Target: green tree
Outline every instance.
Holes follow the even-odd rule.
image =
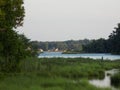
[[[24,43],[20,37],[14,30],[14,28],[16,28],[20,26],[22,26],[24,17],[25,16],[24,13],[23,0],[0,0],[0,70],[8,72],[9,71],[16,71],[16,70],[21,59],[25,57],[25,47],[23,43]],[[2,56],[2,60],[1,58]]]
[[[108,49],[107,51],[107,40],[106,40],[102,38],[101,38],[97,40],[92,40],[89,44],[85,45],[83,45],[83,50],[84,52],[93,53],[107,53]]]
[[[24,17],[25,16],[24,13],[23,0],[0,0],[0,31],[7,30],[11,30],[13,28],[17,28],[18,26],[22,26]]]
[[[18,65],[21,59],[25,58],[26,55],[25,46],[22,40],[17,33],[12,30],[8,30],[5,32],[1,32],[0,35],[1,38],[0,39],[1,44],[0,47],[2,47],[1,51],[0,49],[0,54],[2,58],[1,62],[0,60],[1,71],[8,71],[6,72],[11,71],[16,71],[18,67]]]
[[[111,53],[118,54],[120,54],[120,24],[119,22],[118,27],[115,27],[115,31],[113,31],[109,37],[110,46],[111,50]]]

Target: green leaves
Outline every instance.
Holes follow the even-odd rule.
[[[109,41],[111,46],[111,52],[115,54],[120,54],[120,24],[119,22],[118,27],[115,27],[115,31],[113,31],[109,37]]]
[[[91,53],[109,53],[116,54],[120,54],[120,24],[118,24],[118,27],[115,27],[115,31],[114,31],[110,34],[108,39],[102,39],[102,38],[97,40],[93,40],[92,42],[88,44],[83,46],[83,50],[86,52]]]
[[[26,57],[26,53],[24,43],[16,32],[12,30],[8,30],[5,32],[1,32],[0,35],[1,39],[0,37],[0,56],[4,58],[4,63],[2,63],[2,65],[1,64],[1,60],[0,62],[0,67],[1,65],[2,67],[2,70],[6,72],[7,70],[7,72],[10,71],[15,71],[13,70],[19,66],[20,59],[21,60]]]
[[[22,26],[25,14],[24,16],[24,13],[23,0],[1,0],[0,3],[0,28],[7,30],[8,28],[12,29],[13,28],[17,28],[18,26]]]
[[[22,26],[25,14],[24,16],[24,13],[23,0],[0,0],[0,57],[4,58],[1,60],[0,61],[0,67],[2,71],[7,71],[5,72],[14,71],[16,69],[17,69],[19,63],[21,59],[25,58],[26,54],[25,47],[24,43],[19,36],[13,29],[13,28],[17,28],[18,26]]]

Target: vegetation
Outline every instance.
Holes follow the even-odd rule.
[[[93,40],[88,44],[83,46],[84,52],[89,53],[110,53],[109,50],[109,48],[107,47],[109,47],[107,43],[107,40],[106,40],[102,38],[97,40]]]
[[[23,24],[24,14],[23,0],[16,0],[18,1],[14,0],[0,0],[0,32],[4,31],[5,32],[7,30],[12,30],[13,28],[17,28],[17,27],[22,25]]]
[[[3,71],[7,72],[11,71],[15,71],[17,69],[18,63],[19,63],[21,59],[25,58],[26,53],[25,48],[25,46],[24,46],[22,41],[17,34],[17,33],[12,30],[8,30],[5,32],[1,32],[0,35],[1,36],[0,41],[2,42],[0,42],[2,50],[1,48],[0,53],[2,59],[0,59],[0,70]]]
[[[34,72],[39,74],[40,75],[45,76],[42,74],[44,74],[51,77],[61,76],[67,78],[77,78],[90,77],[91,79],[92,75],[94,78],[95,76],[98,77],[104,75],[104,71],[107,70],[115,68],[120,68],[119,61],[120,63],[119,59],[118,61],[110,61],[104,60],[106,61],[99,60],[95,60],[87,58],[88,59],[80,58],[67,58],[69,59],[61,58],[44,58],[38,59],[29,58],[27,59],[22,61],[20,67],[21,67],[21,71],[24,72]]]
[[[119,68],[120,70],[119,60],[113,61],[105,60],[107,61],[99,60],[94,60],[87,58],[88,59],[80,58],[66,58],[68,59],[62,58],[42,58],[40,59],[33,57],[37,55],[36,51],[41,48],[41,49],[46,50],[53,50],[53,51],[57,48],[60,50],[65,50],[68,52],[86,52],[89,48],[93,49],[89,51],[88,52],[108,52],[118,54],[120,54],[120,43],[118,42],[120,39],[120,26],[119,24],[117,29],[110,35],[108,40],[100,39],[97,42],[96,40],[92,41],[92,42],[86,39],[85,40],[73,41],[73,40],[62,42],[38,42],[34,41],[32,42],[23,35],[20,35],[16,32],[13,30],[19,26],[22,26],[24,17],[24,13],[23,0],[0,0],[0,90],[74,90],[107,90],[112,90],[109,88],[98,88],[89,84],[88,80],[92,78],[98,78],[102,79],[104,76],[104,71],[110,69],[115,68]],[[119,78],[119,75],[117,75],[112,78],[115,80]],[[91,45],[90,47],[88,46]]]
[[[107,53],[116,54],[120,54],[120,42],[119,44],[120,38],[120,25],[119,23],[117,29],[116,27],[114,32],[113,30],[113,33],[110,34],[108,39],[101,38],[96,40],[87,40],[89,39],[80,40],[76,41],[72,40],[60,42],[41,42],[35,41],[31,42],[32,46],[37,50],[38,49],[43,49],[45,51],[49,51],[47,50],[54,51],[56,50],[54,49],[58,49],[60,51],[65,51],[63,52],[64,54],[68,53],[66,54],[73,53]]]
[[[114,75],[111,77],[111,84],[116,87],[119,87],[120,89],[120,73],[118,73]]]
[[[111,50],[110,48],[111,52],[111,53],[116,54],[120,54],[120,41],[119,43],[120,39],[120,24],[119,22],[118,27],[115,27],[115,32],[114,30],[112,34],[111,32],[111,36],[110,34],[108,41],[109,39]]]
[[[117,29],[116,27],[114,32],[113,30],[113,33],[110,34],[108,39],[106,40],[101,38],[101,39],[96,40],[92,40],[92,42],[88,43],[90,44],[84,45],[83,50],[84,52],[93,53],[109,53],[116,54],[120,54],[120,41],[119,43],[120,39],[120,25],[119,23]]]
[[[17,27],[22,25],[23,24],[24,14],[23,0],[0,0],[0,56],[1,58],[0,63],[0,67],[1,71],[5,72],[16,71],[16,70],[21,59],[23,59],[25,56],[25,50],[24,46],[25,48],[23,41],[22,43],[22,39],[19,36],[13,29],[13,28],[17,28]]]
[[[17,73],[1,73],[0,78],[0,89],[3,90],[17,90],[15,89],[22,90],[45,90],[82,90],[112,90],[109,88],[99,88],[89,84],[88,80],[92,78],[100,78],[100,79],[104,78],[104,71],[109,69],[116,68],[120,68],[120,64],[119,66],[120,61],[119,60],[115,61],[105,61],[89,59],[79,58],[67,58],[69,59],[61,58],[44,58],[40,59],[36,58],[28,58],[26,59],[21,61],[20,65],[19,66],[21,70],[21,72]]]
[[[10,78],[10,76],[4,79],[4,81],[1,81],[0,84],[0,89],[3,90],[112,90],[109,88],[98,88],[91,85],[84,79],[78,80],[81,81],[77,83],[70,79],[60,78],[61,77],[54,78],[50,77],[52,78],[40,77],[31,75],[27,76],[29,75],[18,75],[13,77],[12,75]]]
[[[59,51],[73,52],[78,52],[76,53],[81,52],[82,52],[82,45],[85,45],[89,43],[90,41],[87,39],[83,39],[85,40],[80,40],[76,41],[72,40],[65,41],[61,42],[63,41],[59,42],[60,41],[56,42],[43,42],[35,41],[31,42],[31,43],[35,49],[43,49],[44,51],[48,51],[48,50],[52,51],[56,51],[54,50],[58,48]]]

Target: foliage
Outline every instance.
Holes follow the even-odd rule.
[[[109,88],[99,88],[89,84],[88,81],[89,79],[87,78],[104,78],[102,77],[101,77],[106,69],[119,68],[120,66],[119,64],[120,62],[119,60],[113,61],[105,61],[89,59],[79,58],[40,58],[42,59],[34,58],[28,58],[24,60],[23,59],[20,66],[21,70],[21,73],[14,73],[4,74],[0,74],[1,78],[0,83],[0,90],[35,90],[33,89],[38,90],[112,90]]]
[[[36,75],[30,74],[32,75],[23,75],[23,74],[21,75],[19,74],[15,76],[9,76],[5,78],[6,79],[0,81],[0,90],[112,90],[109,88],[100,88],[90,85],[87,80],[83,79],[77,81],[79,82],[75,83],[74,84],[74,80],[63,78],[59,77],[55,78],[41,77]]]
[[[110,34],[108,39],[104,39],[92,40],[93,41],[88,44],[83,46],[83,50],[84,52],[93,53],[109,53],[116,54],[120,54],[120,41],[119,43],[120,39],[120,25],[119,23],[117,28],[115,28],[115,31],[114,31]]]
[[[19,37],[17,33],[12,30],[8,30],[5,32],[1,32],[0,35],[1,38],[0,39],[2,49],[0,49],[0,54],[2,58],[2,60],[0,60],[1,71],[8,71],[6,72],[10,71],[13,71],[18,68],[17,67],[17,66],[21,59],[25,58],[26,53],[24,43],[23,43],[21,38]]]
[[[111,84],[115,86],[116,87],[120,87],[120,72],[116,74],[111,77]]]
[[[66,51],[63,53],[82,53],[80,52],[85,53],[109,53],[116,54],[120,54],[120,41],[119,43],[120,39],[120,25],[119,23],[117,28],[115,28],[115,32],[114,30],[112,34],[111,32],[111,36],[110,34],[108,39],[101,38],[96,40],[95,39],[93,40],[89,40],[87,39],[75,41],[76,40],[71,40],[60,42],[37,42],[39,41],[32,42],[33,47],[37,49],[43,49],[45,51],[49,50],[53,51],[57,48],[61,51]]]
[[[36,54],[36,51],[31,48],[30,40],[28,39],[23,35],[18,35],[15,31],[11,30],[7,30],[6,32],[1,32],[0,35],[1,36],[0,41],[1,41],[0,46],[0,57],[1,55],[0,64],[0,71],[9,72],[18,71],[19,67],[19,65],[20,61],[28,56],[30,57],[31,56],[36,56],[37,52]]]
[[[24,46],[24,48],[26,51],[27,52],[26,55],[30,57],[32,56],[34,56],[32,57],[37,56],[37,49],[35,49],[33,45],[30,43],[33,41],[29,41],[31,40],[27,38],[24,34],[17,35],[19,36],[19,40],[20,38]]]
[[[43,58],[39,59],[35,58],[28,58],[24,60],[23,60],[20,65],[22,73],[23,72],[28,73],[32,72],[38,74],[40,76],[47,77],[45,76],[52,77],[56,77],[60,76],[58,77],[71,78],[84,78],[82,77],[90,78],[95,77],[102,78],[104,75],[104,70],[106,70],[114,68],[118,68],[120,67],[119,62],[120,64],[120,61],[105,61],[89,59],[79,58]]]
[[[119,43],[120,39],[120,24],[117,25],[119,26],[114,29],[116,30],[112,32],[114,33],[111,33],[110,37],[109,35],[109,40],[111,49],[111,53],[118,54],[120,54],[120,41]]]
[[[93,40],[88,44],[83,46],[83,50],[84,52],[93,53],[108,53],[107,40],[106,40],[102,38],[97,40]]]
[[[24,8],[22,4],[23,4],[23,0],[0,0],[0,31],[3,31],[8,29],[12,29],[13,27],[16,28],[19,26],[21,26],[23,24],[24,14]]]
[[[1,56],[0,61],[0,70],[3,71],[8,72],[12,71],[16,71],[17,67],[18,69],[18,65],[20,61],[20,60],[24,58],[26,54],[25,51],[25,46],[23,42],[21,37],[14,31],[13,30],[13,29],[19,27],[17,26],[22,26],[24,17],[24,13],[23,0],[0,0],[0,58]]]
[[[31,42],[31,43],[34,48],[34,49],[38,50],[36,49],[43,49],[44,51],[51,50],[52,51],[53,49],[53,51],[58,48],[61,52],[62,51],[66,50],[72,52],[70,51],[77,52],[81,52],[82,50],[82,45],[88,44],[89,42],[89,40],[87,39],[83,39],[85,40],[79,40],[75,41],[73,40],[64,41],[58,42],[60,41],[52,42],[41,42],[35,41]]]

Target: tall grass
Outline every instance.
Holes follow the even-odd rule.
[[[0,90],[112,90],[108,88],[98,88],[91,85],[87,82],[88,81],[84,79],[80,79],[76,81],[75,81],[71,79],[69,79],[58,77],[54,78],[50,77],[52,78],[46,77],[40,77],[32,75],[24,75],[20,74],[22,75],[18,74],[20,75],[9,77],[4,78],[4,80],[2,81],[0,81]]]
[[[42,59],[34,58],[28,58],[26,59],[21,61],[20,66],[19,64],[20,72],[18,73],[5,73],[7,74],[0,73],[0,90],[112,90],[109,88],[98,88],[89,84],[88,81],[89,78],[103,78],[104,76],[104,71],[108,69],[117,68],[119,68],[120,67],[119,63],[120,63],[119,59],[118,61],[105,61],[88,59],[80,58],[67,58],[69,59],[61,58],[40,58]]]
[[[22,61],[24,62],[21,62],[20,69],[21,67],[21,72],[30,73],[30,72],[38,74],[38,75],[43,76],[55,77],[59,76],[67,78],[84,78],[82,77],[90,78],[94,77],[99,78],[103,78],[104,76],[104,71],[108,69],[117,68],[119,68],[120,67],[119,63],[120,61],[106,61],[96,60],[80,58],[73,58],[75,59],[71,58],[66,59],[64,58],[43,58],[41,59],[29,58],[25,60]]]
[[[111,77],[111,84],[116,87],[119,87],[120,89],[120,73],[118,73],[114,75]]]

